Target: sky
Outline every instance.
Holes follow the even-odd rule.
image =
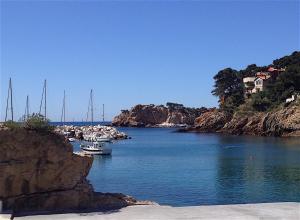
[[[1,109],[0,120],[4,120],[9,76],[12,77],[14,113],[17,120],[25,111],[26,96],[29,95],[31,112],[38,112],[42,94],[43,80],[48,79],[47,104],[48,117],[53,121],[59,121],[61,116],[63,91],[66,90],[66,120],[80,121],[86,117],[90,90],[94,91],[95,120],[100,120],[103,102],[105,104],[106,120],[110,120],[123,109],[128,109],[137,104],[164,104],[168,102],[177,102],[192,107],[212,107],[218,105],[217,98],[210,94],[214,84],[213,77],[218,71],[227,67],[238,69],[245,68],[248,64],[269,65],[274,59],[290,54],[296,50],[300,50],[300,5],[299,1],[225,1],[77,1],[5,1],[1,0],[1,83],[0,96]]]

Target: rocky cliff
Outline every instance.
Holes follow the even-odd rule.
[[[96,193],[86,179],[93,161],[92,157],[73,153],[72,145],[65,140],[62,136],[51,133],[44,133],[18,128],[20,129],[0,129],[0,198],[3,202],[4,210],[13,210],[14,212],[21,213],[35,211],[49,211],[62,212],[70,210],[102,210],[115,209],[130,205],[135,204],[136,200],[122,194]]]
[[[276,111],[265,113],[261,112],[251,113],[246,115],[238,114],[231,115],[227,113],[217,110],[210,111],[203,114],[195,120],[195,124],[191,127],[185,130],[200,132],[219,132],[240,135],[249,135],[272,136],[300,136],[300,106],[290,106]]]
[[[190,125],[194,124],[194,120],[209,109],[203,108],[192,108],[184,107],[183,105],[174,103],[167,103],[167,106],[159,105],[160,106],[152,105],[138,105],[134,106],[131,110],[123,110],[122,113],[114,118],[112,124],[115,126],[143,127],[147,127],[162,126],[170,127],[180,125]]]

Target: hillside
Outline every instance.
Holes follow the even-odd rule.
[[[219,98],[220,109],[231,113],[238,111],[241,106],[245,104],[242,108],[252,111],[264,112],[269,111],[285,103],[287,99],[300,94],[300,52],[296,51],[290,55],[274,60],[273,63],[267,66],[260,67],[253,64],[249,65],[246,69],[236,70],[229,68],[224,69],[218,72],[214,77],[215,82],[212,94]]]

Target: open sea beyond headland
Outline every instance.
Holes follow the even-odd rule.
[[[119,192],[133,196],[140,200],[151,200],[163,204],[175,206],[188,206],[208,204],[227,204],[246,203],[279,202],[291,201],[300,202],[300,138],[292,138],[253,137],[245,136],[229,136],[218,134],[176,133],[175,129],[157,128],[120,128],[120,130],[126,132],[132,139],[117,141],[109,145],[113,150],[112,156],[95,156],[94,162],[88,178],[96,191],[105,192]],[[78,142],[74,142],[74,151],[80,150]]]

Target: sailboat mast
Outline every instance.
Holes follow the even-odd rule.
[[[104,103],[103,106],[102,111],[103,109],[102,114],[102,121],[104,122],[105,121],[104,116]]]
[[[47,106],[46,108],[47,102],[47,81],[45,80],[44,84],[45,82],[45,99],[44,106],[45,104],[44,109],[44,115],[46,121],[47,116],[46,112],[47,114]]]
[[[29,113],[30,115],[29,110],[29,97],[27,94],[26,101],[26,105],[25,109],[24,120],[25,120],[29,118]]]
[[[62,107],[61,122],[63,122],[65,125],[65,91],[64,89],[63,103]]]
[[[44,118],[45,120],[47,116],[46,115],[47,112],[46,107],[47,102],[46,98],[47,94],[47,84],[46,80],[44,80],[44,84],[43,88],[41,101],[40,105],[39,114],[41,114],[42,110],[43,100],[44,102]]]
[[[94,114],[93,110],[94,112],[93,105],[93,91],[92,89],[90,94],[91,104],[91,121],[93,124],[94,120],[94,115],[92,114]]]
[[[10,99],[11,111],[11,116],[12,122],[14,120],[13,113],[13,100],[12,99],[13,95],[12,86],[11,77],[10,79],[10,91],[11,95]]]
[[[93,101],[93,89],[91,89],[90,94],[90,96],[88,106],[88,110],[86,120],[87,123],[89,119],[89,114],[91,111],[91,121],[93,124],[94,120],[94,116]]]
[[[66,121],[65,116],[66,112],[65,107],[66,103],[65,105],[65,89],[64,92],[64,105],[63,103],[64,109],[64,117],[63,115],[64,119],[64,124]]]
[[[9,104],[9,99],[10,101],[10,105],[11,115],[11,119],[13,122],[13,104],[12,95],[13,97],[12,90],[12,82],[10,77],[9,81],[9,85],[8,92],[7,101],[6,110],[5,121],[7,121],[9,106],[8,108]]]

